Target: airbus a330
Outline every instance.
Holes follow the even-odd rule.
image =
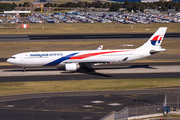
[[[106,63],[104,64],[111,63],[123,63],[132,61],[147,57],[160,52],[164,51],[166,50],[161,48],[161,44],[165,34],[167,27],[160,27],[150,38],[148,41],[141,46],[135,49],[122,49],[106,50],[102,50],[102,45],[98,48],[96,50],[92,50],[72,51],[63,51],[33,52],[28,52],[16,54],[11,57],[7,60],[7,62],[18,66],[22,66],[24,72],[26,67],[39,67],[48,66],[65,67],[66,72],[67,71],[75,71],[80,68],[85,69],[89,72],[92,72],[96,70],[91,66],[95,65],[100,64]]]

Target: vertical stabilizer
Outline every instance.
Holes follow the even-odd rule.
[[[137,49],[143,49],[141,48],[145,49],[147,48],[154,49],[160,49],[161,47],[160,46],[164,37],[165,33],[167,29],[167,27],[160,27],[150,38],[147,42]]]

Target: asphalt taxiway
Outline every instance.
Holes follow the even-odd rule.
[[[109,34],[105,33],[107,34],[61,34],[63,35],[57,34],[52,34],[36,35],[37,34],[31,35],[0,35],[0,41],[19,41],[24,40],[22,41],[37,40],[46,40],[53,39],[60,40],[64,39],[69,40],[74,39],[72,40],[77,39],[98,39],[119,38],[148,38],[154,33],[131,33],[115,34]],[[180,37],[180,33],[166,33],[165,38],[176,38]]]
[[[16,76],[4,77],[0,77],[0,82],[19,82],[36,81],[53,81],[70,80],[78,80],[95,79],[129,79],[146,78],[180,78],[180,72],[175,72],[177,73],[142,73],[126,74],[108,74],[94,73],[82,74],[78,75],[74,75],[73,72],[70,76],[70,74],[66,75],[54,75],[32,76]]]
[[[136,90],[106,91],[98,91],[76,92],[64,92],[42,93],[26,94],[6,96],[0,96],[0,119],[12,120],[17,119],[26,120],[28,117],[28,120],[32,120],[36,119],[41,120],[82,120],[86,119],[97,120],[101,118],[109,113],[113,111],[118,111],[122,109],[127,106],[129,107],[148,106],[154,105],[159,107],[156,107],[156,112],[161,113],[163,100],[166,93],[170,94],[180,92],[180,88],[160,88],[158,89],[152,89]],[[133,111],[131,114],[133,115]]]
[[[18,119],[24,120],[27,118],[28,120],[32,120],[36,119],[41,120],[83,120],[85,119],[98,120],[114,110],[118,111],[122,109],[127,106],[150,105],[159,104],[163,101],[164,95],[165,94],[154,94],[150,95],[108,95],[102,96],[104,95],[86,96],[59,96],[40,98],[35,98],[18,100],[3,102],[0,103],[0,113],[1,111],[0,119],[5,120],[11,120],[15,118]],[[159,112],[161,112],[162,108],[163,107],[159,108]],[[154,99],[157,98],[158,96],[158,99]]]
[[[94,66],[96,70],[96,72],[88,72],[82,71],[80,70],[76,72],[72,72],[64,71],[64,69],[57,69],[54,67],[31,68],[27,68],[26,71],[27,72],[23,72],[21,67],[11,66],[4,67],[0,67],[0,82],[13,82],[40,81],[48,81],[55,80],[53,81],[70,80],[76,80],[97,79],[125,79],[146,78],[180,78],[180,67],[179,62],[174,63],[174,62],[170,63],[168,62],[166,63],[143,63],[145,64],[139,63],[135,63],[117,64]]]

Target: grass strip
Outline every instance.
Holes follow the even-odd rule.
[[[104,46],[103,50],[112,49],[133,49],[138,47],[145,43],[145,42],[147,39],[146,38],[143,40],[137,40],[139,39],[131,40],[126,39],[122,40],[113,40],[105,41],[107,40],[101,41],[59,41],[45,41],[37,42],[39,41],[34,42],[28,41],[30,42],[0,42],[0,58],[8,58],[15,54],[23,52],[38,51],[60,51],[83,50],[92,50],[96,49],[100,45],[104,45]],[[166,50],[165,52],[162,52],[162,54],[180,54],[180,49],[179,45],[180,43],[180,39],[175,39],[170,40],[164,40],[162,44],[163,48],[167,49]],[[134,46],[127,46],[125,45],[130,44]]]
[[[12,66],[12,64],[5,62],[0,62],[0,66]]]
[[[25,29],[0,29],[0,33],[3,34],[80,34],[85,33],[83,34],[90,33],[131,33],[153,33],[160,27],[168,27],[167,32],[180,32],[180,24],[178,23],[160,24],[156,23],[148,24],[135,24],[133,25],[133,29],[131,29],[132,24],[123,24],[105,23],[93,23],[95,24],[87,23],[74,23],[70,24],[66,23],[45,24],[37,24],[27,23],[29,24],[29,28]]]
[[[93,80],[95,79],[83,80],[71,80],[51,81],[45,81],[25,82],[1,82],[0,85],[0,95],[6,95],[19,94],[30,93],[49,92],[55,92],[60,91],[58,92],[65,91],[90,91],[109,90],[121,90],[138,89],[153,88],[168,87],[172,87],[179,86],[180,80],[180,78],[160,78],[156,79],[99,79]]]

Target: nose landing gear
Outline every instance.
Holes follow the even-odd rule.
[[[24,66],[22,69],[23,69],[23,72],[27,71],[26,70]]]

